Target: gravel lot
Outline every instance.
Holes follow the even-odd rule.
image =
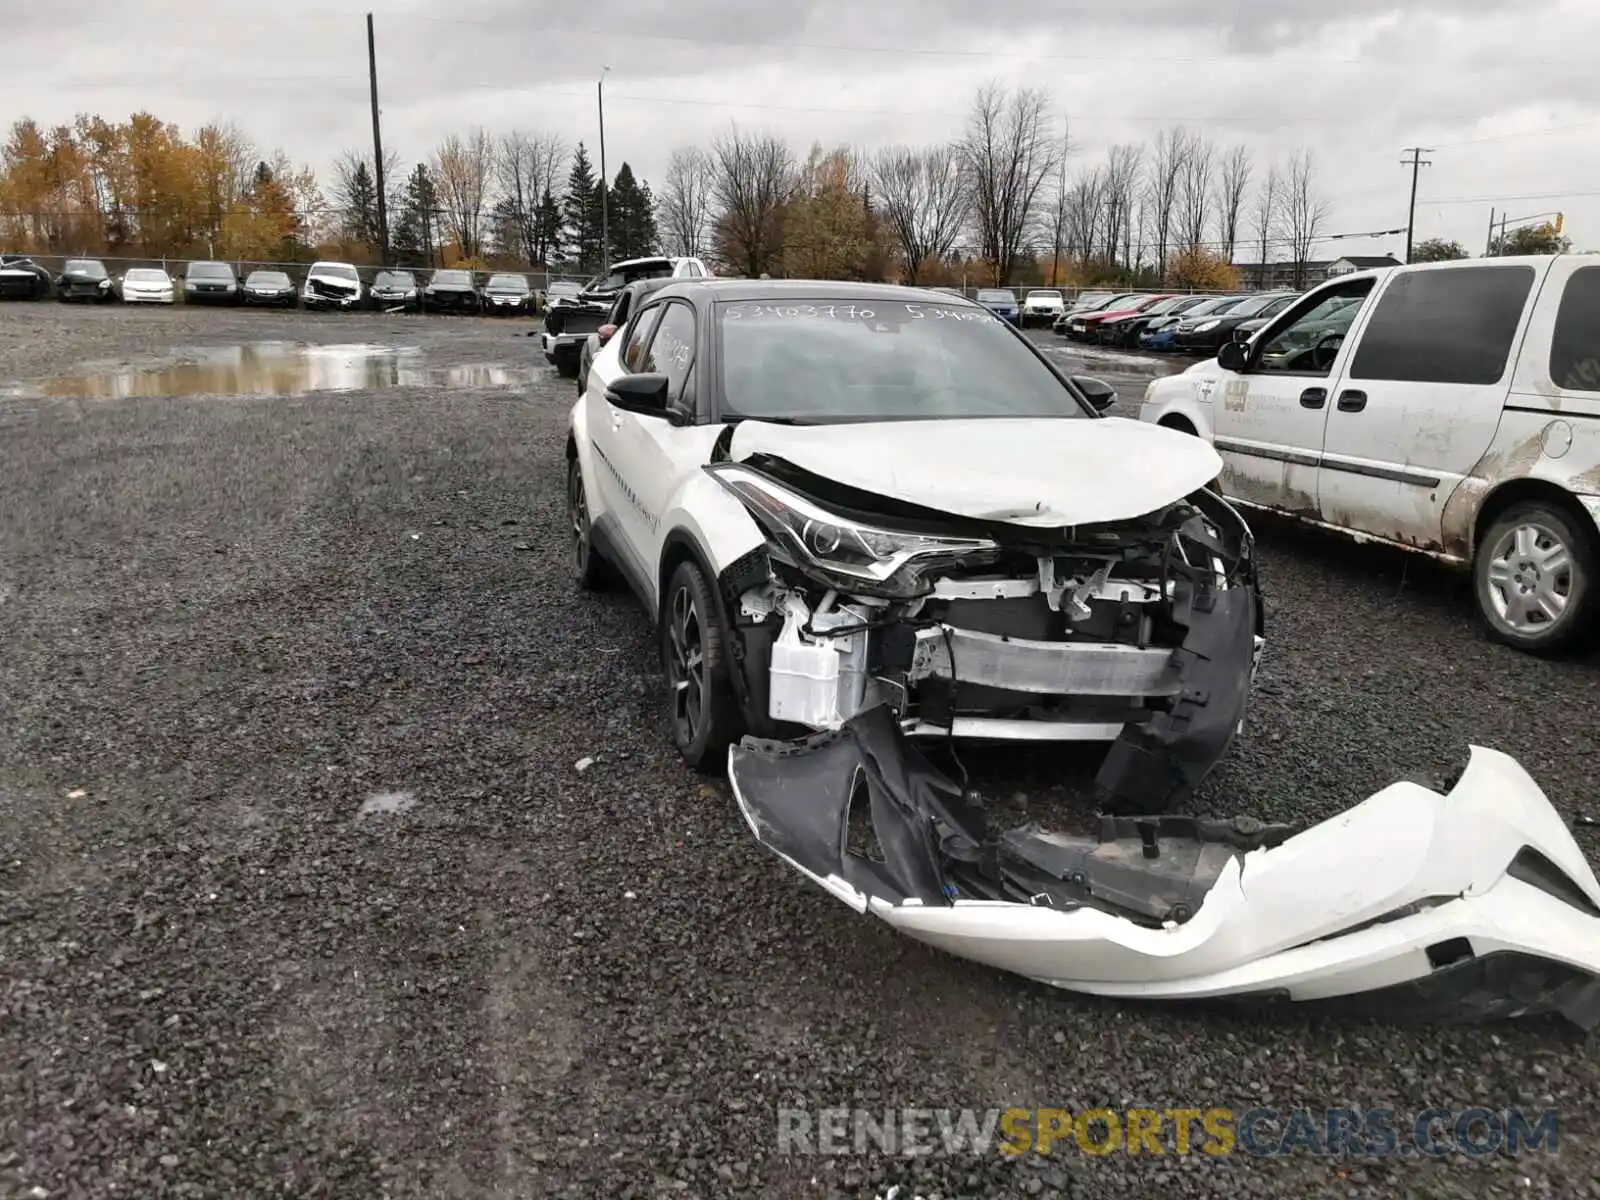
[[[896,1181],[925,1196],[1600,1196],[1595,1043],[1553,1020],[1459,1030],[1105,1003],[1038,987],[922,949],[825,896],[753,843],[728,796],[675,762],[646,621],[627,597],[580,598],[565,579],[562,434],[573,387],[543,370],[527,321],[71,308],[41,304],[0,307],[0,382],[262,338],[420,345],[434,363],[541,367],[530,389],[369,391],[270,399],[0,400],[0,1179],[0,1196],[872,1196]],[[1403,775],[1451,771],[1475,741],[1515,753],[1569,817],[1593,804],[1597,660],[1546,663],[1484,641],[1460,580],[1430,565],[1263,526],[1270,646],[1244,740],[1214,779],[1205,807],[1275,818],[1323,818]],[[1009,1160],[778,1156],[779,1105],[948,1108],[1167,1106],[1560,1107],[1561,1153],[1442,1162],[1062,1155]],[[1092,777],[1092,756],[971,756],[982,790],[1013,804],[1072,807]]]

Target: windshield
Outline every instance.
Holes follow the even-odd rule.
[[[1028,298],[1055,299],[1062,299],[1062,292],[1054,290],[1033,290],[1028,293]]]
[[[574,295],[580,292],[580,285],[570,281],[558,281],[550,284],[547,290],[550,295]]]
[[[1162,315],[1176,310],[1191,298],[1185,297],[1168,297],[1147,306],[1143,311],[1147,315]]]
[[[615,269],[604,276],[597,276],[586,285],[584,290],[589,291],[607,292],[619,290],[634,281],[644,279],[668,278],[672,276],[674,268],[669,260],[657,260]]]
[[[251,286],[258,287],[277,287],[282,288],[291,286],[289,278],[285,273],[278,271],[256,271],[249,275],[246,282]]]
[[[1128,303],[1138,298],[1138,293],[1129,293],[1111,296],[1090,306],[1086,311],[1099,311],[1108,312],[1125,308]]]
[[[530,290],[527,280],[522,275],[508,274],[497,274],[490,278],[486,286],[491,289],[526,293]]]
[[[234,276],[231,267],[223,263],[191,263],[186,271],[191,278],[232,280]]]
[[[434,286],[469,286],[471,282],[471,276],[469,272],[462,270],[438,270],[434,274],[431,281]]]
[[[125,273],[125,282],[140,283],[152,283],[165,284],[170,282],[169,277],[164,270],[152,269],[131,269]]]
[[[66,262],[63,269],[64,273],[82,274],[98,278],[103,278],[107,276],[106,268],[99,261],[87,260],[71,260]]]
[[[977,294],[977,300],[981,303],[1015,303],[1015,295],[1009,291],[994,289],[982,289]]]
[[[400,271],[382,271],[377,274],[374,280],[374,286],[381,288],[409,288],[415,286],[415,278],[410,272]]]
[[[1059,378],[1002,320],[985,310],[942,303],[881,300],[851,301],[822,298],[777,304],[745,302],[717,305],[722,352],[724,417],[731,420],[750,418],[820,424],[876,420],[1089,416]]]

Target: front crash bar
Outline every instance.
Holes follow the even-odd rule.
[[[1079,696],[1141,697],[1177,695],[1182,687],[1171,648],[1141,648],[1110,643],[1082,643],[1027,640],[941,625],[918,630],[909,677],[913,682],[935,676],[963,683],[1030,693]]]

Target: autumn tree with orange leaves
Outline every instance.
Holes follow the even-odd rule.
[[[210,124],[186,138],[177,126],[140,111],[119,125],[93,114],[80,114],[72,124],[44,130],[28,117],[15,122],[0,152],[0,241],[6,248],[41,253],[174,257],[219,255],[234,259],[303,257],[322,203],[314,174],[279,152],[264,158],[236,125]]]

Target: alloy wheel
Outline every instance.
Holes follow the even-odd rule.
[[[672,696],[672,720],[680,745],[690,745],[696,740],[702,726],[705,689],[705,662],[702,620],[695,598],[689,587],[680,585],[672,594],[668,617],[668,681]]]
[[[1490,617],[1509,633],[1521,637],[1544,634],[1561,621],[1574,594],[1575,580],[1573,549],[1566,545],[1561,532],[1544,522],[1528,520],[1505,530],[1489,550],[1485,587]]]
[[[588,565],[590,553],[590,522],[581,470],[574,461],[569,471],[568,505],[573,551],[574,568],[581,574]]]

